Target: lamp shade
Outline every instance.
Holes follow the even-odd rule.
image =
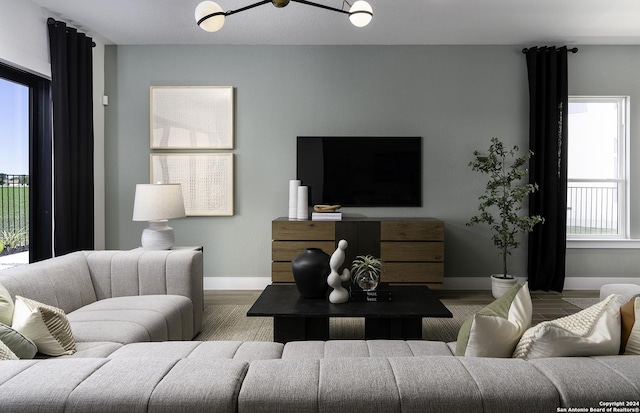
[[[225,22],[225,14],[221,7],[216,3],[212,1],[203,1],[196,6],[195,13],[195,20],[203,30],[210,32],[216,32],[222,28]],[[204,17],[215,14],[215,15],[203,20]]]
[[[349,10],[349,18],[352,24],[357,27],[363,27],[367,25],[371,22],[373,15],[372,7],[366,1],[362,0],[358,0],[353,3]]]
[[[181,184],[137,184],[134,201],[133,216],[133,221],[143,221],[164,220],[185,217],[185,210]]]

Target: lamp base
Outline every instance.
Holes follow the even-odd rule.
[[[155,221],[149,221],[149,227],[144,229],[142,233],[141,242],[142,247],[146,250],[166,250],[171,249],[175,242],[175,237],[173,228],[168,226],[167,220],[157,220]]]

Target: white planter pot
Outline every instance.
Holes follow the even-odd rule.
[[[491,274],[492,293],[495,299],[501,297],[505,293],[512,287],[517,283],[517,279],[509,275],[508,276],[513,278],[500,278],[502,274]]]

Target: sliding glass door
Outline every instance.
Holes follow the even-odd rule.
[[[36,261],[52,256],[51,232],[52,230],[51,215],[51,128],[50,81],[41,77],[0,64],[0,269],[24,263]]]

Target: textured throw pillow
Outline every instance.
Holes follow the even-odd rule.
[[[611,294],[601,302],[572,315],[549,321],[542,322],[526,331],[520,340],[514,352],[513,357],[528,359],[551,357],[562,357],[608,355],[618,354],[620,343],[620,304],[615,294]]]
[[[0,324],[0,341],[10,348],[13,353],[20,359],[31,359],[37,354],[37,347],[33,341],[14,329],[4,324]]]
[[[18,360],[18,358],[1,340],[0,342],[0,361],[5,360]]]
[[[52,356],[66,355],[75,353],[76,349],[75,343],[69,323],[64,311],[58,308],[40,303],[36,301],[19,296],[16,296],[15,308],[12,327],[33,341],[41,353]]]
[[[459,332],[456,345],[455,356],[488,357],[510,357],[518,341],[524,332],[530,326],[532,313],[532,305],[527,283],[515,285],[502,296],[466,320]]]
[[[0,283],[0,323],[7,325],[12,325],[12,320],[14,308],[14,304],[11,296],[7,289]]]
[[[621,333],[620,354],[636,355],[640,355],[640,296],[636,296],[621,307],[620,311],[621,317]]]

